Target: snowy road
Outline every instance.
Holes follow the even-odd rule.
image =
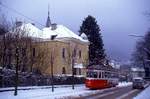
[[[100,93],[95,94],[84,97],[78,98],[79,99],[108,99],[109,96],[109,99],[134,99],[132,98],[136,96],[136,95],[142,91],[143,90],[134,89],[133,91],[132,86],[128,86],[126,87],[118,87],[114,89],[105,91]]]
[[[122,87],[118,87],[107,90],[107,88],[105,91],[94,94],[91,95],[78,98],[79,99],[109,99],[107,98],[112,99],[134,99],[132,98],[137,99],[150,99],[150,94],[148,94],[150,90],[149,84],[146,84],[145,87],[146,89],[142,90],[143,89],[133,89],[132,86],[133,85],[131,85],[124,87],[120,86]],[[148,88],[146,88],[147,86]]]
[[[84,87],[86,86],[82,85],[76,85],[74,90],[73,91],[70,85],[64,86],[56,86],[55,90],[53,91],[55,92],[51,92],[51,88],[49,85],[49,88],[44,86],[31,87],[27,87],[27,88],[31,88],[30,90],[20,90],[18,91],[18,95],[16,96],[12,95],[14,94],[14,91],[12,91],[0,92],[0,99],[51,99],[66,98],[64,99],[77,98],[87,96],[94,94],[102,93],[105,92],[109,92],[109,90],[112,90],[123,88],[128,86],[132,84],[130,83],[118,83],[120,84],[116,87],[106,89],[98,90],[90,90]],[[4,90],[4,88],[2,89],[0,90]],[[23,87],[24,88],[26,89],[26,87]],[[5,88],[7,89],[8,89],[10,88]]]

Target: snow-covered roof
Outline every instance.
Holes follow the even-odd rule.
[[[82,33],[81,36],[84,40],[88,40],[88,39],[85,33]]]
[[[26,35],[31,36],[35,38],[47,39],[51,39],[51,37],[55,35],[56,37],[56,39],[69,38],[73,38],[79,40],[83,42],[88,42],[88,40],[84,40],[84,39],[73,32],[66,27],[62,25],[58,25],[55,27],[57,28],[52,30],[52,27],[46,27],[41,30],[35,26],[30,23],[25,24],[24,22],[21,27],[21,29],[28,31],[27,33],[29,33]]]
[[[44,38],[46,38],[46,39],[53,35],[57,35],[56,38],[56,39],[63,38],[74,38],[84,42],[88,42],[89,41],[85,40],[70,30],[66,27],[62,25],[57,25],[57,28],[54,30],[53,30],[50,28],[44,28],[43,31]]]
[[[21,28],[23,31],[27,31],[26,35],[27,34],[29,36],[36,38],[42,38],[42,31],[35,26],[30,23],[26,23],[28,24],[23,23],[21,26]]]

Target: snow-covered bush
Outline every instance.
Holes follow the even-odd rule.
[[[26,72],[19,72],[19,86],[37,86],[50,85],[53,83],[51,82],[54,81],[53,82],[55,85],[70,84],[80,84],[84,83],[85,78],[84,77],[80,77],[64,76],[55,76],[54,75],[53,80],[52,79],[52,77],[51,76],[47,76],[39,74]],[[15,71],[13,70],[7,69],[3,69],[0,73],[0,87],[13,87],[15,84]]]

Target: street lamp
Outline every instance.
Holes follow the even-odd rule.
[[[141,35],[131,34],[127,36],[137,37],[141,37],[139,38],[143,37],[141,38],[145,37]]]
[[[54,73],[53,69],[54,65],[53,67],[54,63],[54,49],[55,51],[54,47],[51,52],[51,57],[50,55],[51,62],[50,60],[51,68],[51,80],[52,92],[54,92]],[[52,35],[51,38],[52,41],[58,36],[56,35]]]

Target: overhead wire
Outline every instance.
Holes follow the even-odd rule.
[[[25,15],[20,12],[19,12],[16,10],[5,5],[0,2],[0,5],[3,7],[8,9],[9,10],[22,16],[29,20],[34,22],[35,23],[39,24],[39,25],[44,27],[46,26],[42,24],[31,18]],[[55,31],[53,31],[56,33],[59,33]],[[48,4],[48,6],[49,6],[49,5]],[[49,8],[48,9],[49,11]]]
[[[27,16],[20,12],[19,12],[16,10],[5,5],[0,2],[0,5],[5,8],[6,8],[11,11],[26,18],[27,19],[34,22],[35,23],[39,24],[40,26],[44,26],[44,27],[46,26],[37,21]]]

